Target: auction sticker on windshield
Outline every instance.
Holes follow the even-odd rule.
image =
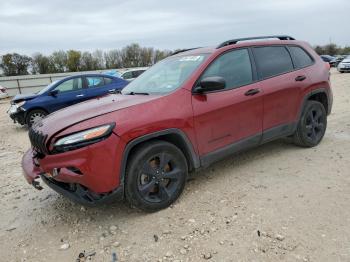
[[[203,60],[203,56],[184,56],[186,57],[182,57],[179,61],[201,61]]]

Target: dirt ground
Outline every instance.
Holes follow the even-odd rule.
[[[350,261],[350,74],[340,74],[333,69],[332,80],[334,96],[333,112],[328,119],[328,127],[325,137],[319,146],[309,149],[300,148],[284,141],[276,141],[222,161],[194,175],[187,185],[184,193],[172,207],[156,213],[148,214],[130,208],[122,203],[99,208],[86,208],[72,203],[46,187],[39,192],[26,183],[21,173],[20,161],[23,153],[29,146],[26,129],[12,123],[6,113],[10,101],[0,102],[0,254],[0,261],[75,261],[80,252],[97,252],[89,258],[93,261],[112,261],[114,253],[118,261],[315,261]]]

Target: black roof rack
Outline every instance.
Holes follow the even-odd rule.
[[[196,49],[200,48],[201,47],[197,47],[195,48],[183,49],[175,51],[175,52],[171,54],[171,56],[174,55],[184,52]]]
[[[224,42],[217,46],[217,50],[218,49],[222,47],[230,45],[235,44],[238,42],[252,40],[263,39],[276,38],[280,40],[295,40],[293,37],[285,35],[274,35],[270,36],[261,36],[255,37],[241,38],[229,40]]]

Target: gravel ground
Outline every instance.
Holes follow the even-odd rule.
[[[178,201],[171,208],[152,214],[146,214],[120,203],[100,208],[87,208],[74,204],[47,188],[39,192],[27,184],[21,174],[20,161],[23,153],[29,146],[26,129],[12,123],[6,113],[8,101],[0,101],[0,197],[1,212],[0,219],[0,261],[75,261],[80,252],[97,252],[91,257],[91,261],[111,261],[114,253],[119,261],[315,261],[350,261],[350,101],[350,74],[340,74],[332,70],[332,81],[334,96],[333,112],[328,119],[328,127],[325,137],[319,146],[309,149],[299,148],[285,141],[277,141],[229,158],[195,174]]]

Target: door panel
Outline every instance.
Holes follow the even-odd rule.
[[[89,76],[84,78],[87,86],[86,95],[88,100],[89,99],[107,94],[112,91],[119,87],[118,86],[112,79],[106,77],[98,76]],[[110,80],[112,81],[107,81]]]
[[[199,81],[207,77],[218,76],[225,80],[226,90],[204,94],[197,94],[193,96],[192,101],[194,116],[194,121],[197,137],[198,149],[201,156],[238,142],[242,142],[242,139],[249,138],[254,136],[254,143],[258,145],[262,132],[263,102],[263,93],[260,88],[260,83],[253,83],[254,79],[252,70],[250,54],[248,50],[244,48],[242,49],[235,49],[219,56],[215,61],[210,64],[201,77]],[[223,150],[230,153],[233,150]],[[252,143],[242,143],[246,145]],[[220,155],[223,155],[221,151]]]
[[[251,137],[255,135],[261,135],[262,129],[263,105],[262,92],[251,96],[246,96],[245,93],[252,89],[260,89],[260,83],[255,83],[235,89],[203,95],[194,95],[192,100],[194,115],[194,123],[196,131],[198,144],[200,155],[203,155],[228,145],[239,141],[242,139]]]
[[[264,93],[264,109],[263,130],[265,130],[281,125],[293,123],[297,120],[295,119],[299,109],[299,104],[301,92],[302,88],[309,83],[310,80],[307,78],[302,81],[296,81],[295,79],[299,76],[305,75],[304,70],[299,70],[271,78],[265,80],[261,82],[262,89]]]
[[[85,90],[82,86],[82,80],[79,76],[79,78],[75,78],[67,80],[57,85],[53,90],[57,90],[58,92],[55,96],[51,96],[51,98],[48,103],[49,103],[47,107],[50,108],[50,112],[52,112],[75,104],[81,102],[85,100]]]
[[[290,53],[286,46],[278,45],[273,45],[269,46],[265,46],[253,47],[253,51],[259,77],[262,81],[260,82],[264,95],[264,106],[263,131],[273,128],[277,128],[276,136],[278,136],[278,127],[286,125],[293,124],[298,111],[301,91],[303,86],[307,85],[310,80],[305,76],[305,72],[302,69],[294,71],[294,67]]]

